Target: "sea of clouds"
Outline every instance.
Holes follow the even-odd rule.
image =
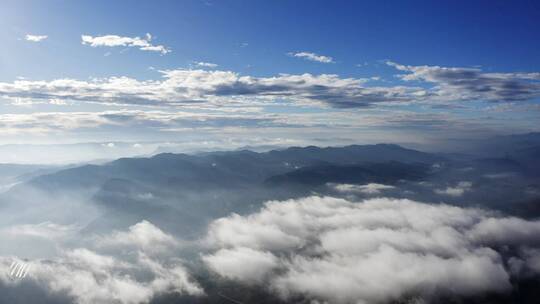
[[[506,294],[512,290],[514,281],[540,275],[540,221],[507,216],[493,211],[380,197],[359,201],[323,196],[311,196],[306,198],[267,202],[255,214],[234,214],[214,220],[209,224],[207,233],[195,242],[187,242],[160,229],[159,224],[142,221],[124,230],[81,236],[75,243],[69,227],[50,223],[35,225],[22,225],[0,232],[0,236],[7,233],[53,240],[59,254],[49,258],[24,260],[11,256],[0,256],[0,286],[3,291],[23,290],[27,287],[38,288],[48,294],[57,295],[66,302],[85,303],[146,303],[160,295],[174,293],[186,296],[205,297],[204,285],[186,265],[193,262],[180,257],[180,249],[190,245],[199,252],[195,261],[222,279],[265,290],[286,301],[300,297],[319,302],[342,303],[385,303],[405,299],[428,302],[448,296],[466,297],[487,294]],[[26,277],[18,279],[9,273],[14,262],[28,265]],[[60,242],[62,238],[69,238],[70,242]]]
[[[265,286],[285,299],[298,295],[334,303],[383,303],[407,297],[427,300],[446,295],[471,296],[487,293],[506,293],[512,288],[511,279],[538,274],[540,270],[540,221],[529,221],[513,217],[505,217],[490,211],[377,197],[357,203],[338,198],[313,196],[295,200],[269,202],[257,213],[245,216],[235,214],[215,221],[211,224],[206,242],[215,246],[215,251],[202,257],[205,263],[222,276],[248,284],[258,284]]]

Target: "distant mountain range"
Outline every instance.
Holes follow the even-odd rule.
[[[207,188],[242,186],[262,182],[271,177],[307,167],[326,164],[341,165],[355,165],[359,171],[365,170],[358,163],[372,163],[391,162],[432,164],[446,159],[440,156],[404,148],[397,145],[383,144],[375,145],[355,145],[337,148],[333,147],[323,148],[311,146],[302,148],[298,147],[259,153],[246,150],[238,151],[203,153],[194,155],[184,154],[159,154],[149,158],[122,158],[103,165],[87,165],[60,171],[55,173],[38,177],[28,182],[32,186],[53,191],[66,188],[73,190],[80,188],[93,188],[101,186],[108,179],[122,179],[136,181],[148,186],[165,187],[165,186],[190,188],[196,186]],[[312,169],[303,169],[308,171]]]
[[[490,205],[502,210],[520,211],[509,202],[522,201],[528,210],[532,210],[530,202],[537,198],[534,193],[539,190],[539,146],[520,144],[517,149],[501,154],[497,149],[490,158],[461,154],[426,153],[391,144],[355,145],[343,147],[295,147],[265,152],[255,152],[247,150],[188,154],[163,153],[151,157],[123,158],[99,165],[83,165],[65,169],[55,168],[5,167],[5,171],[24,173],[28,177],[0,196],[0,203],[5,207],[22,208],[38,198],[40,204],[53,204],[58,201],[82,201],[102,209],[101,216],[92,220],[87,227],[88,231],[98,231],[103,228],[124,228],[143,219],[159,221],[164,228],[195,235],[210,220],[233,212],[242,213],[252,211],[268,200],[293,198],[317,193],[324,194],[332,190],[327,187],[328,183],[363,184],[374,183],[394,185],[402,191],[394,191],[396,196],[424,201],[442,201],[462,205]],[[454,187],[463,181],[473,184],[476,191],[463,190],[458,196],[438,194],[432,189],[438,189],[438,193],[446,193],[445,189]],[[40,216],[37,210],[32,218]]]

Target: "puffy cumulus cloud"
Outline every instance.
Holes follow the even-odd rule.
[[[521,271],[538,275],[538,250],[540,230],[540,222],[500,216],[486,210],[455,207],[442,204],[433,205],[407,200],[379,198],[356,202],[330,197],[308,197],[296,200],[267,202],[259,212],[244,216],[235,214],[215,221],[210,225],[207,240],[217,251],[202,257],[210,269],[225,277],[247,283],[258,282],[284,298],[303,296],[313,300],[337,303],[386,303],[410,297],[429,301],[440,296],[473,296],[485,293],[504,293],[513,288],[509,280]],[[500,254],[497,249],[505,247],[505,254]]]
[[[331,183],[327,185],[336,191],[344,193],[356,193],[371,194],[371,195],[375,194],[379,194],[383,191],[392,189],[396,189],[394,186],[375,183],[371,183],[363,185],[349,184],[335,184]]]
[[[462,196],[465,192],[470,191],[472,187],[472,183],[467,181],[461,181],[463,182],[459,182],[456,186],[452,187],[448,187],[444,189],[435,189],[434,192],[441,195],[445,195],[449,196],[458,197]]]
[[[191,278],[179,259],[163,254],[151,246],[150,242],[159,248],[175,244],[173,237],[165,233],[150,223],[143,221],[129,228],[128,232],[118,232],[93,241],[86,247],[73,249],[63,248],[60,256],[52,259],[44,260],[24,261],[7,257],[0,257],[0,283],[8,288],[15,288],[19,285],[26,284],[30,282],[52,294],[56,294],[76,303],[145,303],[150,301],[155,295],[167,293],[176,293],[192,295],[202,295],[203,291]],[[11,278],[9,270],[14,263],[26,264],[27,274],[24,279]]]
[[[34,42],[40,42],[48,38],[48,36],[46,35],[36,35],[28,34],[25,36],[25,40],[27,41]]]
[[[264,252],[244,247],[239,247],[234,249],[222,249],[214,254],[203,257],[203,260],[210,268],[228,278],[241,280],[247,282],[256,282],[260,283],[270,271],[278,266],[278,258],[269,252]],[[237,266],[242,265],[241,268]]]
[[[475,68],[442,67],[438,66],[414,66],[404,65],[392,62],[387,62],[387,64],[407,73],[399,77],[406,81],[422,81],[435,84],[435,87],[431,90],[433,99],[452,100],[476,100],[499,101],[518,101],[529,100],[540,96],[540,73],[486,73],[479,69]]]
[[[130,227],[128,231],[124,231],[116,232],[112,234],[98,239],[98,244],[102,246],[112,246],[141,248],[145,251],[158,252],[166,251],[177,246],[178,244],[177,240],[172,236],[167,234],[149,222],[144,220]]]
[[[85,35],[81,35],[82,45],[89,45],[93,47],[99,47],[103,46],[108,47],[135,47],[140,49],[138,50],[147,51],[158,52],[162,54],[166,54],[172,51],[170,49],[162,45],[153,45],[151,42],[152,38],[151,34],[147,33],[144,38],[138,37],[129,37],[114,35],[95,36]]]
[[[530,276],[534,276],[540,272],[540,249],[534,249],[526,248],[521,251],[521,258],[510,258],[509,264],[511,271],[515,274],[526,277]]]
[[[540,221],[528,221],[523,219],[512,217],[508,218],[488,218],[477,224],[470,232],[470,237],[478,242],[483,242],[488,244],[492,243],[508,245],[518,245],[524,243],[536,246],[540,245],[540,239],[538,236],[538,231],[540,231]]]
[[[290,52],[292,53],[288,53],[290,57],[291,56],[308,60],[313,61],[324,63],[334,63],[334,62],[333,58],[329,56],[319,55],[315,53],[309,52]]]
[[[221,106],[231,104],[254,104],[281,99],[303,103],[321,103],[340,108],[353,107],[363,107],[376,103],[409,101],[414,99],[420,89],[413,87],[396,86],[392,87],[363,86],[367,79],[349,78],[341,78],[337,75],[328,74],[316,75],[308,74],[294,75],[282,74],[272,77],[262,77],[244,76],[230,71],[177,69],[160,71],[164,79],[143,81],[127,77],[113,77],[86,81],[71,79],[59,79],[48,81],[17,80],[10,83],[0,83],[0,96],[11,98],[30,98],[40,100],[53,100],[57,102],[61,100],[95,102],[102,103],[170,106],[207,103]]]

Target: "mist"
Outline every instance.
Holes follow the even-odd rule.
[[[341,303],[393,303],[406,301],[479,303],[485,300],[531,302],[534,297],[533,287],[539,278],[540,210],[534,206],[540,197],[538,177],[526,155],[514,153],[486,158],[482,155],[457,155],[430,153],[385,144],[326,148],[296,147],[266,152],[226,151],[179,154],[164,153],[149,157],[127,158],[102,163],[38,169],[35,174],[21,173],[28,177],[1,194],[2,207],[0,232],[3,293],[21,303],[42,296],[44,303],[167,303],[181,300],[196,303],[247,302],[261,299],[272,302],[295,303],[310,301]]]

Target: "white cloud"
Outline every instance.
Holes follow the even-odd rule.
[[[206,62],[195,62],[195,65],[202,67],[214,68],[218,67],[218,65],[214,63]]]
[[[95,112],[40,112],[25,114],[0,114],[0,135],[19,134],[43,134],[73,132],[83,129],[96,129],[113,127],[118,130],[123,129],[133,131],[135,128],[165,132],[170,130],[179,129],[241,127],[252,127],[250,128],[300,126],[289,121],[283,116],[254,112],[246,108],[244,112],[218,112],[198,113],[177,111],[173,112],[157,111],[127,110]],[[115,143],[103,143],[103,147],[115,148]]]
[[[448,187],[444,189],[435,189],[434,192],[441,195],[446,195],[456,197],[462,196],[465,192],[470,191],[472,187],[472,182],[463,181],[459,182],[456,186],[452,187]]]
[[[374,194],[379,194],[383,191],[392,189],[396,188],[394,186],[375,183],[364,184],[366,185],[346,184],[330,184],[328,185],[338,192],[349,193],[353,193]]]
[[[320,55],[310,52],[298,52],[294,53],[289,53],[289,55],[294,57],[301,58],[308,60],[313,61],[324,63],[334,63],[334,62],[333,58],[328,56]]]
[[[407,74],[397,76],[406,81],[424,81],[435,85],[430,91],[430,98],[434,100],[447,101],[479,100],[498,101],[516,101],[529,100],[540,96],[540,73],[536,72],[528,73],[488,73],[476,68],[445,67],[435,66],[411,66],[395,63],[390,61],[386,63]]]
[[[86,35],[81,36],[83,46],[84,45],[89,45],[93,47],[98,47],[102,46],[109,47],[135,47],[140,49],[138,50],[147,51],[158,52],[164,55],[172,51],[170,49],[162,45],[154,45],[151,43],[152,37],[148,32],[144,38],[138,37],[127,37],[115,35],[94,36]]]
[[[170,256],[170,251],[167,256],[151,248],[149,242],[155,242],[159,246],[172,242],[173,238],[148,222],[144,221],[133,226],[126,232],[117,232],[94,243],[89,244],[89,248],[63,248],[61,256],[46,260],[23,261],[6,257],[0,257],[0,281],[4,284],[14,285],[23,284],[29,280],[38,286],[45,289],[50,293],[61,295],[71,298],[77,303],[85,304],[96,303],[119,303],[124,304],[147,303],[156,295],[172,292],[197,296],[203,294],[203,290],[192,280],[180,260]],[[27,276],[23,280],[12,280],[6,275],[12,262],[28,264]],[[101,250],[104,240],[108,240],[106,250]]]
[[[0,97],[16,100],[23,104],[45,100],[58,104],[62,101],[71,101],[113,104],[175,106],[210,104],[216,106],[235,104],[252,105],[268,104],[277,100],[292,102],[302,105],[329,105],[336,108],[355,108],[367,107],[375,104],[392,105],[415,103],[446,103],[467,100],[525,100],[540,96],[540,73],[526,73],[490,74],[489,78],[479,71],[473,73],[478,75],[473,77],[464,71],[457,73],[434,69],[439,67],[410,67],[393,64],[404,71],[420,71],[401,76],[406,80],[419,80],[435,84],[430,88],[409,85],[375,86],[368,85],[370,78],[343,78],[333,74],[314,75],[309,73],[294,75],[287,74],[265,77],[246,76],[230,71],[194,69],[159,70],[162,78],[158,80],[140,80],[124,76],[88,80],[66,79],[57,79],[49,81],[38,81],[19,79],[12,82],[0,82]],[[98,40],[94,45],[113,45],[125,42],[107,42]],[[459,77],[470,77],[463,80]],[[421,72],[425,69],[429,72]]]
[[[73,225],[62,225],[51,222],[44,222],[37,224],[28,224],[14,225],[0,230],[0,233],[7,234],[8,236],[17,238],[24,237],[36,237],[48,239],[64,238],[68,235],[74,233],[78,228]]]
[[[158,252],[167,251],[178,245],[177,240],[170,235],[165,233],[157,227],[147,221],[144,220],[130,227],[128,231],[115,232],[110,235],[98,239],[96,243],[100,246],[125,247],[134,247],[139,248],[147,252]]]
[[[203,257],[203,261],[212,269],[218,272],[224,276],[233,279],[237,279],[246,282],[261,282],[270,271],[278,266],[278,259],[272,253],[259,251],[250,248],[240,247],[232,250],[230,249],[222,249],[214,254],[205,256]],[[238,267],[241,263],[242,267]]]
[[[322,144],[327,145],[344,145],[361,141],[367,143],[410,141],[425,144],[444,145],[447,138],[463,135],[473,138],[484,137],[508,130],[508,121],[497,121],[497,125],[486,129],[485,122],[456,117],[450,113],[438,114],[413,113],[399,110],[381,111],[377,108],[345,111],[329,109],[325,111],[302,111],[303,107],[292,104],[287,106],[295,107],[295,111],[280,113],[267,113],[262,106],[244,103],[230,103],[217,106],[213,103],[198,103],[172,108],[166,107],[138,110],[128,107],[118,110],[109,110],[109,106],[98,112],[58,112],[63,109],[54,106],[54,112],[45,112],[6,114],[0,114],[0,137],[7,142],[34,143],[35,141],[58,142],[80,141],[83,135],[85,140],[103,143],[131,140],[136,141],[168,141],[180,134],[203,135],[192,143],[207,152],[210,148],[203,141],[211,141],[213,149],[235,148],[250,144],[265,145],[265,142],[280,142],[276,148],[293,145],[321,145],[320,136],[333,139]],[[0,153],[5,160],[31,162],[30,156],[20,152],[8,152],[5,146]],[[118,146],[114,149],[108,149],[118,157],[134,154]],[[419,139],[417,134],[425,129],[428,125],[431,133]],[[38,160],[49,163],[49,159],[42,155]],[[152,153],[151,149],[145,145],[144,153]],[[194,146],[190,146],[190,152],[197,150]],[[76,101],[72,110],[78,109]],[[81,153],[69,153],[81,157]],[[227,140],[223,140],[223,134],[227,135]],[[359,129],[366,130],[358,133]],[[102,155],[99,157],[113,157]]]
[[[206,255],[203,259],[214,272],[247,283],[257,282],[285,298],[302,295],[310,299],[335,303],[385,303],[411,297],[427,300],[440,296],[472,296],[490,292],[506,292],[511,289],[510,277],[516,274],[506,266],[511,260],[516,270],[520,266],[536,273],[537,257],[533,252],[539,244],[540,222],[508,217],[499,217],[487,211],[442,205],[432,205],[406,200],[379,198],[356,203],[331,197],[310,197],[296,200],[267,202],[263,209],[254,214],[243,216],[236,215],[216,220],[210,227],[207,241],[217,249],[216,253]],[[513,256],[508,251],[500,255],[495,248],[514,246],[520,248]],[[247,267],[243,263],[247,260],[251,261]]]
[[[48,38],[48,36],[46,35],[34,35],[28,34],[25,36],[25,40],[33,42],[40,42]]]
[[[86,81],[71,79],[59,79],[48,81],[17,80],[11,83],[0,83],[0,96],[11,98],[19,98],[64,100],[137,105],[144,104],[168,106],[207,103],[218,105],[241,103],[255,104],[280,99],[303,103],[324,103],[338,108],[353,107],[365,107],[375,103],[409,101],[418,88],[395,86],[397,87],[367,87],[363,85],[368,79],[344,78],[330,74],[315,75],[309,74],[294,75],[282,74],[272,77],[261,77],[243,76],[230,71],[186,70],[179,69],[160,71],[164,79],[143,81],[126,77],[115,77]]]
[[[50,104],[57,105],[66,105],[70,104],[65,100],[59,99],[50,99],[49,102]]]

